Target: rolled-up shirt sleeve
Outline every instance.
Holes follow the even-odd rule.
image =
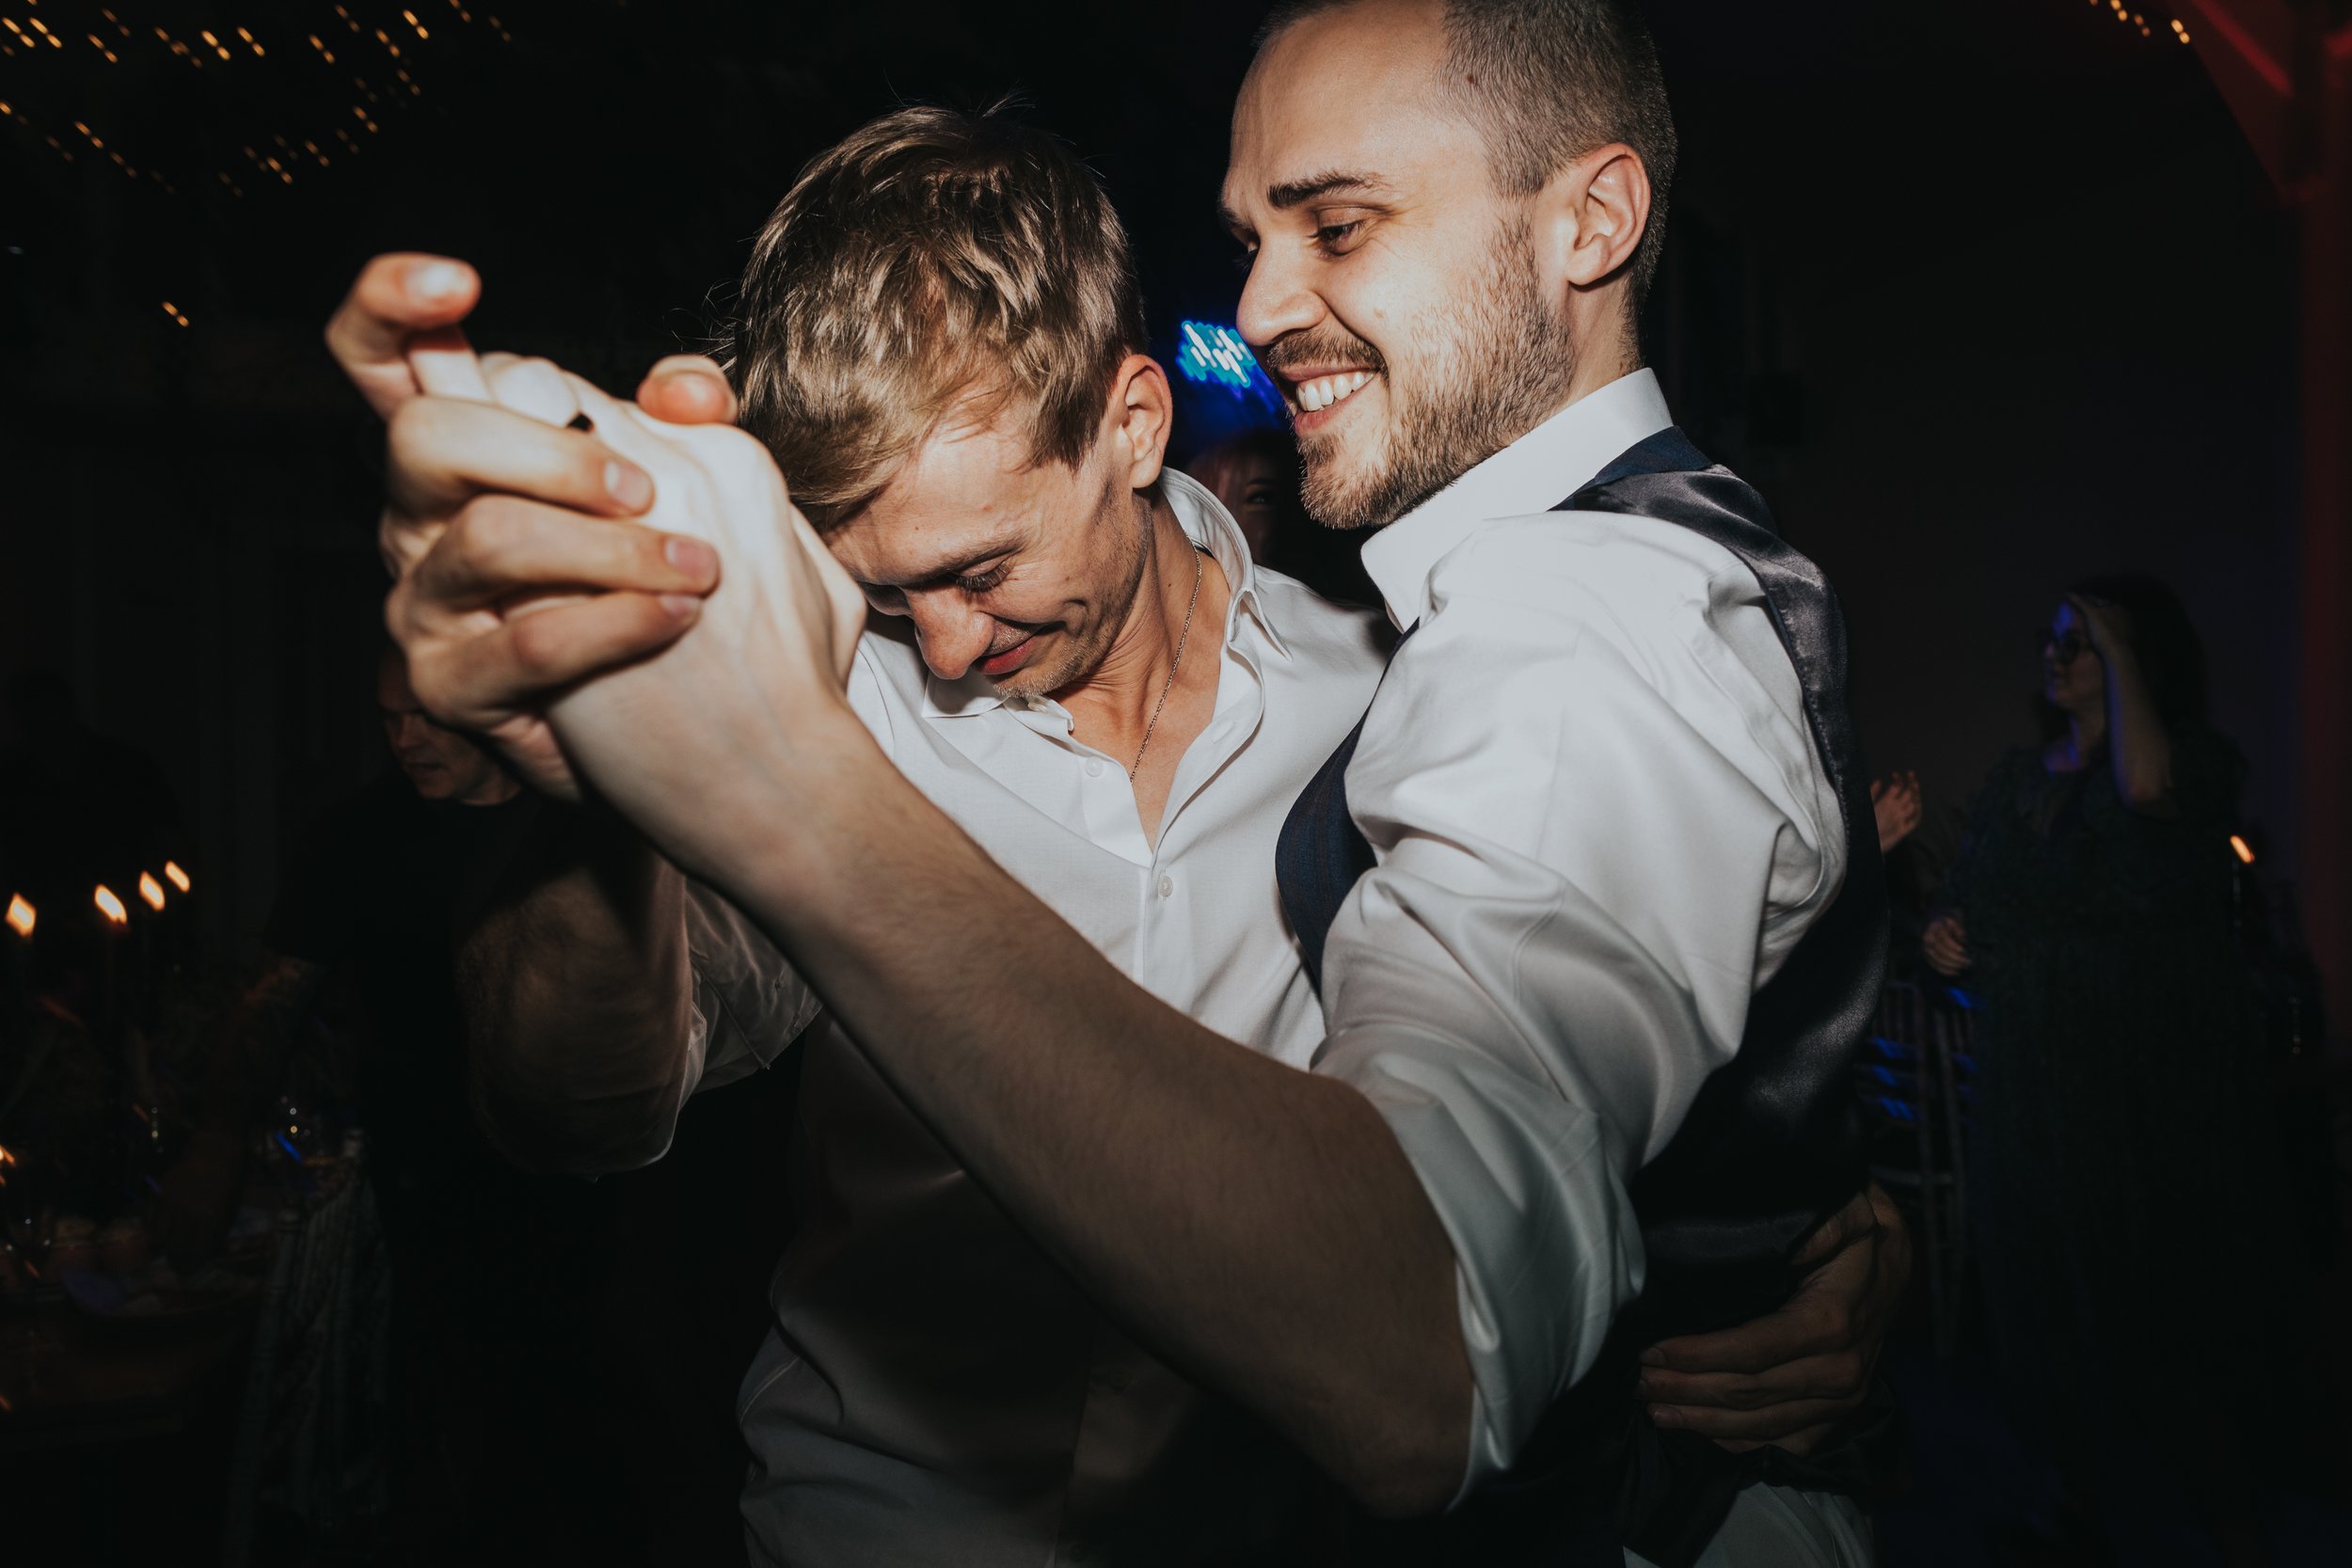
[[[770,1066],[821,1012],[821,1002],[777,948],[747,915],[712,889],[690,879],[686,898],[686,926],[692,983],[690,1026],[691,1093],[733,1083]]]
[[[1454,1244],[1461,1321],[1477,1390],[1464,1492],[1512,1464],[1542,1412],[1592,1364],[1615,1313],[1640,1290],[1645,1260],[1628,1183],[1674,1133],[1705,1078],[1737,1051],[1752,993],[1831,898],[1843,871],[1843,820],[1805,727],[1802,692],[1752,574],[1718,546],[1643,520],[1559,514],[1490,525],[1443,558],[1430,578],[1429,612],[1391,666],[1346,779],[1352,813],[1378,857],[1334,923],[1324,956],[1327,1037],[1314,1066],[1364,1092],[1391,1126]]]

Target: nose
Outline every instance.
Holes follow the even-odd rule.
[[[1236,325],[1243,337],[1253,348],[1263,348],[1285,335],[1315,325],[1326,314],[1322,301],[1307,284],[1298,258],[1277,255],[1278,246],[1262,245],[1252,261],[1237,309]]]
[[[946,590],[907,593],[905,613],[913,620],[925,663],[933,674],[946,682],[961,679],[976,661],[985,655],[994,639],[997,623],[993,617],[974,608],[961,590]]]

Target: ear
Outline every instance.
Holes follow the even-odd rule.
[[[1574,290],[1590,290],[1618,277],[1637,253],[1650,215],[1652,193],[1646,170],[1636,151],[1621,142],[1601,147],[1559,170],[1534,197],[1534,230],[1540,261],[1548,274]]]
[[[1150,356],[1138,354],[1126,356],[1114,375],[1105,415],[1120,444],[1114,459],[1125,468],[1126,482],[1130,489],[1141,491],[1159,480],[1172,431],[1173,396],[1163,369]]]

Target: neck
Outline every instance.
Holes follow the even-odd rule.
[[[1643,368],[1641,358],[1630,339],[1621,331],[1606,334],[1601,341],[1588,344],[1581,342],[1565,392],[1543,414],[1503,444],[1507,448],[1576,404]]]
[[[1569,301],[1566,325],[1573,355],[1568,388],[1557,406],[1563,409],[1641,368],[1642,359],[1623,283],[1619,281],[1597,293],[1574,294]]]
[[[2106,715],[2103,705],[2084,712],[2074,712],[2069,715],[2070,740],[2077,759],[2086,758],[2104,739],[2106,728]]]
[[[1179,689],[1191,689],[1203,676],[1214,681],[1217,661],[1202,654],[1219,641],[1227,600],[1222,574],[1205,552],[1197,551],[1165,499],[1151,499],[1150,534],[1137,590],[1107,653],[1092,671],[1056,695],[1071,711],[1091,744],[1116,756],[1138,744],[1165,693],[1172,705]],[[1181,666],[1176,662],[1180,645],[1184,649]],[[1152,743],[1157,751],[1165,735]]]

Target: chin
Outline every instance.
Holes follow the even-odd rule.
[[[1047,648],[1021,669],[1001,679],[991,681],[1001,697],[1042,700],[1084,678],[1100,660],[1087,649],[1071,649],[1063,640],[1056,638],[1056,646]]]

